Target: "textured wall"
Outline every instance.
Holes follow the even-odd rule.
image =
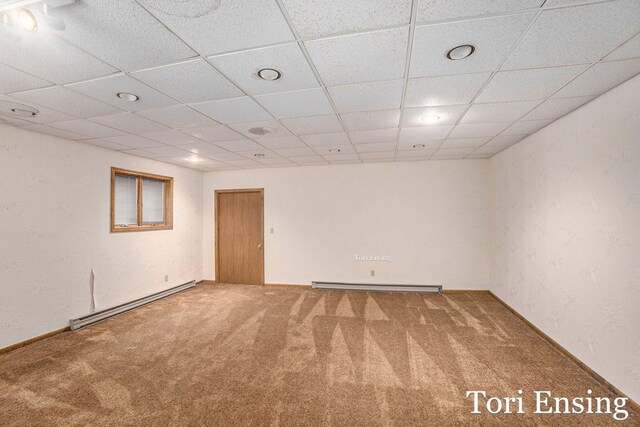
[[[303,167],[205,173],[204,178],[204,270],[206,279],[214,279],[213,196],[216,189],[265,188],[265,279],[267,283],[310,284],[312,280],[399,283],[441,284],[452,289],[488,289],[490,259],[488,247],[489,207],[488,160],[462,160]],[[392,256],[392,262],[354,261],[354,254]],[[372,269],[376,272],[375,278],[369,275]]]
[[[492,290],[533,323],[588,365],[638,402],[640,398],[640,214],[640,77],[636,77],[600,97],[494,157],[490,162],[492,197]]]
[[[201,277],[202,257],[202,187],[202,174],[196,171],[123,154],[87,145],[4,126],[0,127],[0,348],[67,326],[70,318],[87,314],[90,306],[89,279],[92,267],[96,273],[96,293],[98,310]],[[110,166],[174,176],[175,180],[174,229],[148,232],[110,233]],[[164,274],[169,274],[169,283],[164,282]]]

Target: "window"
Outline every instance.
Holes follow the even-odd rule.
[[[111,231],[116,232],[167,229],[173,228],[173,178],[169,177],[125,170],[112,167],[111,202]]]

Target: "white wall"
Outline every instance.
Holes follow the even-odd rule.
[[[96,273],[97,309],[104,308],[202,277],[202,173],[196,171],[123,154],[79,143],[0,125],[0,348],[67,326],[69,319],[89,313],[90,304],[89,279],[92,267]],[[174,230],[122,233],[110,233],[110,166],[174,176]],[[169,283],[164,282],[164,274],[169,274]]]
[[[209,279],[214,279],[214,191],[218,189],[265,188],[265,282],[275,284],[310,284],[312,280],[357,282],[439,284],[449,289],[488,289],[490,262],[488,244],[489,209],[488,160],[463,160],[323,166],[205,173],[203,189],[204,217],[204,276]],[[354,262],[354,254],[392,256],[392,262]],[[375,277],[369,276],[372,269],[377,273]]]
[[[640,76],[623,84],[494,157],[490,162],[492,197],[492,254],[493,264],[492,291],[585,363],[636,401],[640,400],[640,229]]]

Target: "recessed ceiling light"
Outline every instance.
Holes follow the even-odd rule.
[[[23,117],[33,117],[37,115],[39,111],[35,109],[19,108],[10,108],[11,115]]]
[[[341,149],[329,149],[329,151],[328,149],[329,153],[340,153],[341,151]]]
[[[258,77],[264,80],[271,81],[273,81],[277,80],[281,78],[281,74],[278,70],[271,68],[262,68],[264,69],[260,69],[257,73]]]
[[[24,29],[30,32],[36,32],[38,28],[38,24],[36,19],[32,12],[27,9],[21,9],[18,16],[20,24]]]
[[[277,132],[277,129],[273,128],[265,127],[255,127],[248,129],[249,133],[251,133],[255,135],[261,135],[259,136],[269,135]]]
[[[440,120],[440,116],[436,115],[429,115],[422,117],[422,121],[427,124],[434,124],[438,122]]]
[[[413,145],[413,149],[414,148],[418,149],[425,148],[425,145],[423,144],[417,144]]]
[[[123,100],[130,102],[134,102],[139,100],[139,97],[136,95],[131,93],[123,92],[119,92],[121,93],[117,93],[117,97]]]
[[[449,50],[446,55],[448,59],[453,60],[460,60],[466,58],[475,52],[475,48],[473,45],[467,44],[463,44],[465,45],[460,45]]]
[[[262,153],[255,153],[254,156],[257,157],[263,157],[266,155]]]

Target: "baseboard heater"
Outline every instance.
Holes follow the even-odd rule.
[[[315,289],[344,290],[371,291],[398,292],[412,292],[435,293],[442,293],[442,285],[425,285],[403,284],[373,284],[355,283],[333,282],[325,282],[313,281],[311,286]]]
[[[196,280],[149,295],[126,303],[89,314],[79,318],[70,320],[70,329],[75,330],[124,312],[128,311],[141,306],[191,288],[196,285]]]

